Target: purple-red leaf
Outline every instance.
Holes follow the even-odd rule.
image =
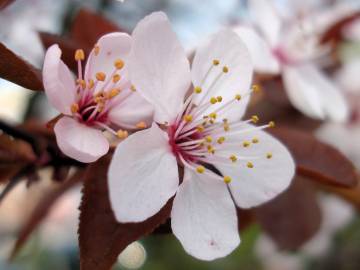
[[[170,214],[172,201],[169,201],[157,214],[145,221],[140,223],[131,223],[121,224],[116,221],[110,205],[108,194],[107,176],[107,171],[110,160],[108,155],[97,162],[89,166],[85,178],[82,202],[80,208],[79,243],[80,249],[80,262],[82,270],[109,270],[116,261],[119,254],[123,250],[132,242],[150,233],[161,224],[166,221]]]
[[[94,46],[99,38],[103,35],[112,32],[116,32],[123,31],[119,27],[112,22],[101,15],[91,11],[87,9],[81,9],[75,18],[71,30],[71,37],[82,46],[84,46],[84,49]]]
[[[49,212],[59,198],[70,189],[82,181],[84,172],[81,170],[79,170],[66,181],[62,183],[55,189],[44,195],[35,208],[31,214],[29,218],[22,227],[19,233],[15,244],[11,252],[10,259],[11,260],[14,258],[25,243],[31,234],[46,217]]]
[[[289,189],[270,202],[259,207],[254,210],[256,214],[258,221],[261,225],[266,233],[275,241],[280,249],[294,250],[300,247],[318,231],[321,223],[321,212],[317,200],[315,190],[309,181],[299,177],[296,177],[293,181]]]
[[[39,91],[43,91],[43,86],[42,82],[41,71],[24,60],[18,56],[1,43],[0,44],[0,77],[7,80],[31,90]]]
[[[297,167],[297,173],[302,176],[307,177],[320,183],[345,187],[354,187],[357,183],[357,179],[356,170],[354,166],[346,157],[333,147],[320,141],[316,138],[312,134],[298,130],[283,127],[271,130],[271,133],[283,142],[288,148],[294,157]]]
[[[13,3],[15,0],[0,0],[0,10],[4,9],[5,8],[9,5]]]

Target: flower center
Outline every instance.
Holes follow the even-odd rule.
[[[245,125],[248,123],[255,123],[259,120],[257,116],[253,116],[249,119],[245,121],[230,122],[225,118],[219,119],[221,114],[231,107],[242,101],[243,97],[259,90],[259,86],[253,86],[251,90],[243,95],[237,94],[230,100],[223,100],[223,96],[211,97],[207,101],[204,95],[197,106],[194,102],[195,96],[203,92],[201,86],[197,86],[186,100],[181,111],[175,121],[169,125],[167,130],[172,151],[180,164],[201,173],[205,173],[205,165],[229,164],[234,163],[239,159],[246,160],[246,165],[249,169],[254,167],[253,163],[248,159],[256,159],[260,157],[245,157],[232,154],[228,156],[223,155],[235,148],[244,147],[248,147],[259,142],[259,138],[254,138],[250,141],[239,142],[231,140],[231,137],[240,133],[244,133],[252,132],[256,130],[274,126],[274,122],[258,127],[250,127]],[[215,76],[215,81],[209,84],[212,88],[221,77],[221,73],[219,76]],[[225,66],[222,69],[222,76],[229,72],[229,68]],[[230,176],[224,176],[223,180],[228,184],[231,180]],[[213,66],[219,65],[219,60],[213,60]],[[211,66],[205,77],[204,82],[212,70]],[[267,153],[266,158],[271,158],[273,154]],[[231,142],[226,142],[229,136]]]

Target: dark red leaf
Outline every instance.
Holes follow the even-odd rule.
[[[54,44],[58,44],[62,52],[62,54],[61,58],[65,63],[68,67],[74,71],[77,71],[77,63],[74,58],[75,51],[81,47],[77,42],[69,38],[64,37],[57,35],[52,34],[43,32],[40,32],[39,35],[41,41],[45,49],[46,49],[53,45]],[[87,50],[85,51],[90,50],[90,47],[86,48],[82,47],[82,49]]]
[[[354,187],[357,183],[357,179],[356,170],[354,166],[346,157],[333,147],[320,141],[316,138],[312,134],[298,130],[283,127],[271,130],[271,133],[282,141],[288,148],[294,157],[297,167],[297,173],[302,176],[304,176],[321,183],[345,187]]]
[[[4,9],[5,8],[9,5],[13,3],[15,0],[0,0],[0,10]]]
[[[323,34],[321,38],[320,43],[323,44],[331,42],[335,43],[341,41],[343,37],[343,33],[344,27],[345,27],[357,19],[360,18],[360,11],[358,11],[353,13],[348,16],[343,18],[329,27]]]
[[[112,32],[124,31],[112,22],[107,19],[103,16],[87,9],[81,9],[75,18],[71,30],[71,37],[77,42],[86,48],[94,46],[99,38],[103,35]]]
[[[33,162],[37,159],[32,149],[31,145],[21,140],[14,139],[4,133],[0,135],[0,162],[3,163],[26,162]]]
[[[51,210],[52,207],[60,197],[70,189],[82,181],[84,172],[82,171],[76,171],[68,180],[64,182],[56,188],[43,196],[43,197],[32,212],[29,218],[22,227],[19,232],[18,237],[10,255],[10,261],[15,257],[27,240],[32,233],[38,226],[46,217]]]
[[[297,249],[312,237],[319,229],[321,222],[321,212],[318,204],[315,190],[310,182],[302,178],[296,177],[293,181],[289,189],[273,200],[266,204],[255,209],[256,217],[264,230],[277,244],[280,249],[294,250]]]
[[[0,77],[7,80],[31,90],[39,91],[43,91],[43,86],[42,82],[41,71],[30,64],[18,56],[1,43],[0,44]]]
[[[170,214],[172,201],[169,201],[157,214],[145,221],[140,223],[133,223],[121,224],[116,221],[109,202],[107,181],[106,177],[108,166],[110,161],[110,157],[106,156],[89,167],[85,177],[82,202],[80,208],[79,242],[80,250],[80,262],[82,270],[109,270],[116,261],[119,254],[123,250],[132,242],[150,233],[161,224],[166,221]]]

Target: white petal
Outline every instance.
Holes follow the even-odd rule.
[[[121,127],[128,129],[135,129],[137,124],[140,122],[145,122],[149,126],[151,125],[153,117],[153,110],[154,112],[153,106],[142,97],[136,92],[127,98],[120,104],[112,109],[109,113],[109,118],[111,122]]]
[[[338,88],[322,73],[314,66],[309,64],[305,64],[294,67],[286,67],[284,70],[283,77],[287,92],[290,100],[294,106],[308,116],[322,119],[326,117],[334,121],[343,121],[347,119],[349,112],[345,99]]]
[[[222,30],[216,34],[205,44],[197,50],[192,66],[192,75],[194,86],[201,86],[203,93],[196,95],[194,101],[196,105],[204,101],[209,101],[212,96],[223,96],[223,103],[235,98],[235,94],[243,94],[249,91],[252,78],[253,68],[251,58],[248,50],[239,37],[235,32],[228,30]],[[231,119],[240,119],[245,111],[248,100],[247,96],[232,110],[227,111],[223,116]],[[223,104],[219,103],[212,106],[206,113],[212,111]],[[219,66],[213,66],[213,60],[220,60]],[[224,66],[228,67],[228,72],[224,74],[222,70]],[[219,80],[215,81],[219,75]],[[211,68],[210,72],[207,71]],[[205,76],[206,80],[204,81]]]
[[[43,80],[45,92],[47,97],[52,105],[59,111],[64,114],[71,115],[71,106],[75,101],[76,94],[75,83],[74,79],[70,71],[60,58],[62,53],[58,45],[55,44],[48,49],[45,56],[43,71]]]
[[[249,10],[254,22],[259,28],[262,32],[271,46],[275,46],[279,41],[279,36],[281,29],[282,25],[281,18],[277,12],[275,8],[269,0],[253,0],[249,1],[248,0]]]
[[[67,155],[81,162],[88,163],[95,161],[107,153],[109,148],[109,144],[107,140],[100,130],[92,128],[80,123],[73,119],[69,117],[62,117],[56,124],[54,128],[55,133],[58,145],[62,152]]]
[[[252,28],[245,26],[237,26],[234,30],[240,37],[247,47],[250,53],[254,66],[255,71],[260,73],[277,74],[280,72],[280,65],[279,63],[273,54],[270,47],[263,38],[258,35]]]
[[[180,187],[174,200],[171,216],[171,223],[173,232],[182,244],[185,250],[191,255],[199,259],[206,260],[211,260],[225,256],[232,252],[240,243],[237,220],[236,209],[228,190],[226,184],[218,179],[196,173],[188,169],[185,170],[184,180]]]
[[[290,154],[284,145],[268,134],[262,131],[253,131],[246,133],[226,137],[224,145],[228,142],[237,142],[240,146],[243,141],[251,141],[254,137],[258,138],[259,142],[248,147],[234,147],[234,149],[225,151],[218,151],[218,154],[228,157],[232,154],[243,157],[259,157],[255,159],[248,159],[242,160],[239,158],[237,162],[229,165],[217,165],[216,167],[221,171],[223,175],[228,175],[233,179],[229,185],[231,192],[238,206],[244,208],[254,207],[272,199],[285,190],[289,185],[294,174],[295,168],[294,162]],[[252,162],[254,166],[253,168],[248,168],[247,165],[248,160]],[[273,157],[269,159],[266,157],[267,153],[271,153]],[[246,124],[247,128],[253,127]]]
[[[183,103],[185,95],[190,85],[191,81],[189,63],[185,52],[172,29],[170,24],[165,14],[161,12],[155,12],[148,16],[139,22],[133,33],[133,45],[129,67],[131,80],[137,89],[155,108],[155,121],[160,123],[167,122],[174,120]]]
[[[126,33],[114,32],[115,33],[110,33],[103,36],[99,39],[96,45],[99,49],[98,54],[95,53],[95,49],[92,50],[87,61],[85,69],[85,78],[87,82],[90,79],[96,80],[96,73],[101,72],[105,73],[107,76],[111,76],[115,70],[114,64],[116,60],[120,59],[124,61],[124,67],[119,71],[117,71],[117,74],[121,74],[122,77],[121,84],[125,84],[128,80],[128,75],[126,74],[128,57],[131,49],[131,45],[132,41],[130,36]],[[103,88],[104,82],[98,82],[97,89]]]
[[[118,145],[109,168],[108,177],[108,181],[111,205],[117,220],[120,222],[139,222],[145,220],[158,212],[175,193],[178,187],[179,179],[177,162],[175,157],[172,153],[168,141],[167,134],[163,131],[154,123],[150,129],[137,132]]]

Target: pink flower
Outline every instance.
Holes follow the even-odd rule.
[[[304,18],[302,20],[294,19],[290,21],[281,18],[270,1],[264,0],[253,0],[249,2],[249,10],[254,20],[254,25],[251,27],[243,25],[236,28],[235,30],[246,44],[250,52],[254,64],[255,70],[261,73],[281,74],[289,98],[292,104],[299,110],[307,116],[319,119],[323,119],[328,118],[335,121],[345,121],[349,114],[347,104],[344,97],[338,87],[317,67],[317,62],[328,52],[328,48],[319,46],[320,35],[316,26],[312,24],[314,17]]]
[[[108,152],[109,143],[103,132],[107,131],[121,138],[126,138],[128,130],[143,128],[152,121],[153,107],[135,92],[128,78],[127,61],[132,41],[130,36],[124,33],[112,33],[102,36],[89,55],[83,75],[82,68],[82,61],[85,57],[83,50],[76,50],[75,59],[78,63],[78,79],[74,79],[70,71],[60,58],[62,53],[57,44],[52,46],[46,52],[43,70],[43,80],[46,94],[51,104],[64,115],[56,124],[54,129],[58,145],[64,154],[82,162],[93,162]],[[115,131],[114,127],[123,128]]]
[[[233,31],[225,30],[218,33],[206,44],[198,49],[190,70],[189,62],[184,51],[176,37],[165,14],[158,12],[145,17],[137,26],[133,33],[133,45],[129,63],[131,79],[139,91],[155,108],[154,121],[150,129],[140,131],[132,135],[116,149],[108,173],[110,201],[118,222],[140,222],[156,214],[171,197],[175,196],[171,214],[172,230],[188,253],[200,259],[209,260],[225,256],[238,246],[240,242],[235,204],[244,208],[256,206],[273,198],[288,187],[294,172],[294,164],[291,156],[282,144],[261,130],[274,124],[257,127],[250,124],[259,120],[255,115],[250,120],[240,121],[249,99],[252,68],[249,54],[238,36]],[[184,167],[184,178],[180,181],[178,167]]]

